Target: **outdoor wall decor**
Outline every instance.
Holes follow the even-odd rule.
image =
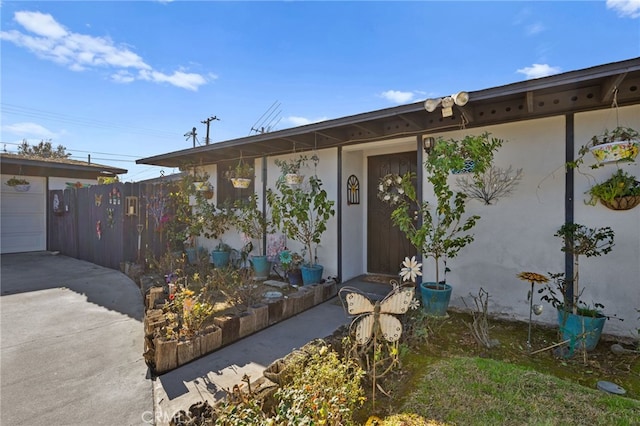
[[[53,196],[52,205],[52,209],[55,215],[60,215],[64,214],[64,203],[60,201],[61,195],[62,194],[55,193]]]
[[[360,204],[360,187],[358,178],[353,174],[348,177],[347,183],[347,205],[356,205]]]
[[[505,169],[493,166],[478,177],[472,176],[466,176],[458,177],[456,180],[461,192],[467,195],[467,197],[477,199],[483,201],[486,205],[490,205],[502,198],[510,195],[521,179],[523,175],[523,169],[521,168],[514,171],[512,165]]]
[[[96,233],[98,240],[101,240],[102,233],[102,229],[101,222],[99,219],[96,223]]]
[[[113,228],[115,223],[114,216],[115,211],[114,208],[107,208],[106,213],[107,211],[107,223],[110,228]]]
[[[109,196],[109,204],[114,205],[120,205],[121,203],[121,196],[120,191],[119,189],[114,187],[110,193]]]
[[[139,201],[137,196],[128,196],[126,197],[125,198],[125,204],[126,208],[125,213],[128,216],[136,216],[138,215],[139,207]]]
[[[102,202],[102,194],[94,194],[94,198],[95,206],[100,207]]]

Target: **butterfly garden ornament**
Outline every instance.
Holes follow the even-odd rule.
[[[408,286],[396,288],[381,301],[372,302],[368,297],[354,289],[345,288],[346,292],[346,306],[347,310],[350,315],[358,315],[352,323],[351,327],[355,329],[355,342],[360,345],[365,345],[375,336],[381,336],[389,342],[396,342],[400,338],[402,331],[402,326],[400,320],[393,315],[405,314],[410,307],[414,296],[415,288]]]

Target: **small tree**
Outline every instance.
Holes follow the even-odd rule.
[[[563,244],[562,251],[569,253],[573,256],[574,269],[573,274],[568,284],[572,286],[573,293],[572,308],[573,315],[578,313],[580,293],[579,282],[579,256],[592,257],[608,254],[612,250],[614,243],[614,231],[609,227],[593,228],[589,228],[583,225],[574,223],[565,223],[554,235],[563,239]],[[566,311],[568,306],[563,306]]]
[[[475,225],[480,216],[474,215],[463,219],[466,209],[465,203],[467,196],[464,192],[451,189],[448,178],[453,170],[463,170],[466,161],[472,161],[474,165],[474,179],[481,179],[483,173],[491,167],[495,151],[503,144],[502,140],[489,137],[488,132],[478,136],[466,136],[461,141],[438,139],[433,145],[424,164],[427,175],[427,180],[431,183],[436,200],[435,207],[426,201],[420,202],[414,183],[416,177],[415,173],[408,173],[403,176],[389,175],[382,178],[379,187],[379,198],[396,207],[391,214],[392,222],[403,232],[411,243],[426,257],[434,257],[435,263],[436,286],[440,284],[440,261],[444,258],[445,270],[444,283],[446,283],[446,260],[456,256],[460,250],[474,240],[474,236],[468,233]],[[422,217],[422,222],[419,227],[416,222]]]
[[[54,149],[50,140],[46,141],[42,140],[38,145],[30,145],[26,139],[24,139],[18,147],[18,154],[25,156],[45,158],[69,158],[72,154],[66,152],[66,148],[60,144]]]
[[[315,264],[315,252],[313,248],[321,242],[321,236],[326,230],[326,225],[328,221],[335,213],[334,207],[335,201],[329,200],[327,192],[322,187],[322,180],[316,176],[311,176],[306,186],[292,188],[286,184],[282,175],[276,183],[277,192],[269,189],[267,193],[267,199],[272,212],[273,221],[276,226],[282,225],[284,233],[287,237],[300,242],[304,245],[308,256],[308,265]]]
[[[235,202],[236,214],[233,223],[246,237],[252,240],[257,240],[259,255],[262,256],[263,239],[265,235],[273,233],[273,225],[269,215],[264,215],[262,211],[258,208],[258,197],[255,193],[250,196],[248,200],[239,200]]]

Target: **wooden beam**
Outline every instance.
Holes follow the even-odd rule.
[[[625,78],[626,78],[627,74],[626,72],[621,74],[615,75],[607,79],[602,86],[602,90],[601,99],[602,102],[607,102],[611,101],[616,90]]]
[[[527,91],[526,94],[526,98],[527,110],[529,113],[533,113],[534,111],[534,96],[533,91]]]

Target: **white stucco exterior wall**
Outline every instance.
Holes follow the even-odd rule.
[[[565,116],[553,117],[429,135],[458,139],[467,134],[479,134],[486,131],[506,142],[495,156],[495,164],[502,168],[523,169],[523,177],[513,194],[487,206],[481,200],[468,200],[467,213],[481,216],[473,232],[475,241],[460,251],[457,257],[449,260],[447,280],[453,287],[451,306],[464,307],[463,299],[483,288],[490,294],[489,309],[495,315],[524,320],[528,319],[528,284],[515,277],[519,272],[528,271],[543,273],[564,271],[564,254],[561,250],[561,239],[553,235],[565,220]],[[338,274],[338,242],[342,244],[342,281],[367,273],[367,187],[373,184],[367,177],[367,157],[416,150],[416,136],[394,139],[344,147],[342,151],[342,182],[337,181],[338,153],[337,148],[317,151],[320,161],[316,171],[332,199],[336,200],[336,216],[331,219],[318,250],[319,262],[325,266],[324,277]],[[640,208],[622,212],[612,211],[600,205],[592,206],[583,204],[584,194],[593,183],[576,171],[574,181],[575,192],[574,221],[592,227],[611,226],[616,234],[615,247],[608,256],[580,260],[581,286],[584,290],[583,301],[604,303],[607,314],[624,318],[624,322],[612,320],[606,323],[605,332],[625,336],[635,336],[640,325],[636,309],[640,309]],[[616,113],[609,110],[574,114],[575,151],[593,135],[616,126]],[[640,104],[619,109],[618,119],[621,125],[640,129]],[[360,180],[360,205],[348,205],[346,181],[352,173]],[[595,171],[588,167],[594,161],[588,156],[582,169],[598,181],[606,180],[616,170],[616,165],[608,165]],[[274,160],[292,158],[300,154],[267,158],[267,188],[275,188],[275,182],[280,172]],[[533,301],[544,305],[544,312],[535,321],[556,324],[556,313],[550,305],[540,301],[537,291]],[[223,240],[238,248],[243,246],[236,231],[232,230],[223,236]],[[433,260],[424,261],[423,280],[435,280]],[[262,198],[261,160],[256,160],[256,191]],[[636,163],[618,165],[640,178],[640,165]],[[425,200],[433,200],[432,190],[425,176],[423,186]],[[338,201],[342,208],[342,233],[338,236]],[[215,188],[215,165],[206,169]],[[301,251],[299,243],[288,241],[289,249]],[[342,199],[337,199],[338,185],[342,185]],[[456,186],[456,176],[451,176],[452,185]],[[303,172],[308,176],[315,171],[308,169]],[[211,249],[217,242],[205,243]]]

